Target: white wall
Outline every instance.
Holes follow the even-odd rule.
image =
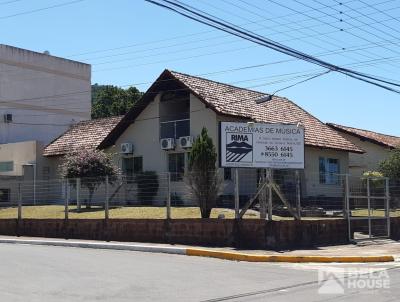
[[[352,153],[349,157],[349,172],[352,177],[360,177],[366,171],[374,171],[378,170],[380,162],[386,159],[389,155],[390,149],[386,147],[378,145],[351,135],[339,133],[354,144],[358,146],[367,152],[363,154],[358,154]]]
[[[64,132],[70,124],[78,121],[90,119],[91,109],[91,69],[90,65],[0,44],[0,143],[6,143],[36,140],[45,145]],[[4,123],[3,116],[6,112],[13,114],[13,123]]]

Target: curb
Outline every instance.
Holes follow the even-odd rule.
[[[253,262],[274,262],[297,263],[331,263],[335,262],[340,263],[351,263],[374,262],[394,262],[394,257],[389,255],[379,256],[309,256],[275,255],[260,255],[239,253],[219,251],[215,251],[202,249],[194,249],[188,248],[186,251],[186,255],[193,256],[197,256],[217,258],[222,259],[229,260]]]
[[[255,262],[272,262],[295,263],[348,263],[383,262],[391,262],[395,261],[394,257],[389,255],[373,256],[317,256],[273,255],[260,255],[232,252],[218,251],[205,249],[176,247],[167,247],[147,245],[112,243],[101,243],[93,242],[71,241],[46,240],[24,239],[6,239],[2,238],[0,243],[17,244],[25,244],[43,246],[56,246],[67,247],[88,248],[97,249],[120,250],[144,252],[182,255],[217,258],[225,260]]]

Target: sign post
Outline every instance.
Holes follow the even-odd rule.
[[[304,169],[304,128],[291,124],[270,124],[248,123],[221,122],[220,129],[220,153],[221,167],[248,168],[296,169]]]
[[[243,208],[239,216],[242,217],[245,212],[259,196],[260,202],[260,217],[265,220],[266,212],[268,212],[268,218],[272,220],[272,192],[275,191],[277,195],[295,218],[300,220],[300,214],[295,212],[278,186],[274,182],[272,171],[276,169],[304,169],[304,127],[293,124],[242,123],[234,122],[220,122],[220,167],[229,168],[235,168],[235,174],[238,168],[256,168],[267,169],[267,177],[263,177],[263,183],[260,184],[257,192],[254,197],[249,200]],[[238,190],[239,184],[235,182],[235,194]],[[268,204],[265,194],[268,190]],[[297,204],[297,208],[299,211],[299,200],[296,200]]]

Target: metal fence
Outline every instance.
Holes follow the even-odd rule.
[[[374,179],[368,180],[341,174],[315,174],[292,170],[269,171],[264,169],[219,169],[217,180],[219,186],[216,198],[216,206],[210,216],[214,218],[236,218],[241,214],[246,218],[264,218],[278,220],[299,218],[304,219],[340,219],[354,217],[376,216],[383,218],[386,214],[398,217],[400,201],[400,182]],[[187,173],[152,173],[148,172],[130,177],[122,175],[112,178],[99,177],[95,178],[38,180],[34,181],[9,180],[0,180],[0,218],[48,218],[195,218],[200,217],[197,199],[190,186]],[[376,229],[388,227],[375,222],[359,222],[353,226],[360,232],[366,232],[371,226]],[[390,197],[390,202],[386,206],[384,197]],[[209,190],[206,184],[202,190]]]

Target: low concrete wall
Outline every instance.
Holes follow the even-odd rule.
[[[348,242],[347,221],[341,219],[333,220],[297,221],[267,221],[248,219],[239,221],[231,220],[205,219],[176,219],[172,220],[150,219],[113,219],[108,221],[93,219],[78,219],[65,221],[60,219],[24,219],[19,222],[14,219],[0,219],[0,235],[43,237],[116,241],[165,243],[210,246],[234,246],[242,248],[265,248],[280,249],[303,248],[324,245],[342,244]]]

